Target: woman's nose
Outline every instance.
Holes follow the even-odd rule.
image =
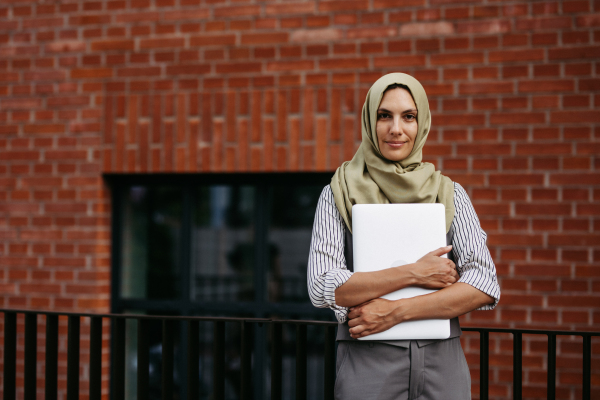
[[[394,117],[393,120],[391,132],[393,134],[401,135],[403,133],[402,129],[401,118],[399,117]]]

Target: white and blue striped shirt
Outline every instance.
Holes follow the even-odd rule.
[[[316,210],[311,242],[308,266],[308,290],[313,306],[321,308],[331,308],[335,313],[337,320],[341,323],[346,321],[348,309],[335,304],[335,290],[346,282],[354,274],[347,269],[344,253],[344,243],[345,235],[344,222],[335,204],[334,197],[329,185],[322,191]],[[495,266],[486,244],[487,235],[483,230],[467,193],[458,183],[454,183],[454,195],[455,215],[450,228],[449,235],[453,248],[452,250],[460,278],[458,282],[467,283],[496,299],[494,303],[482,307],[478,310],[491,310],[496,306],[500,298],[500,289],[497,279]]]

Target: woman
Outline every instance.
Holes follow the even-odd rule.
[[[485,242],[486,238],[468,196],[462,187],[437,171],[431,163],[422,163],[422,150],[429,132],[431,118],[425,90],[417,80],[406,74],[394,73],[382,77],[369,89],[362,113],[362,143],[353,159],[338,168],[330,185],[324,188],[317,207],[310,252],[308,281],[310,297],[315,306],[332,308],[339,322],[336,392],[336,399],[432,399],[470,399],[470,376],[459,338],[461,332],[457,317],[474,309],[491,310],[497,304],[500,294],[494,265]],[[425,255],[415,263],[374,272],[352,273],[351,229],[352,204],[391,203],[435,203],[444,203],[446,210],[447,246]],[[445,340],[387,341],[358,341],[354,339],[386,330],[395,324],[413,320],[434,318],[451,319],[451,336]],[[428,295],[394,301],[384,300],[380,296],[408,286],[442,289]],[[398,239],[401,244],[403,233],[399,232]],[[448,253],[448,258],[439,257]]]

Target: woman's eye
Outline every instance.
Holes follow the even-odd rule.
[[[406,116],[405,114],[405,118],[408,120],[412,120],[411,121],[417,118],[416,117],[414,114],[407,114]]]
[[[390,115],[386,113],[379,113],[378,115],[378,119],[385,119],[390,117]]]

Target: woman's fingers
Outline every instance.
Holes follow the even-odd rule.
[[[452,247],[453,246],[449,245],[437,249],[429,253],[428,254],[428,255],[435,256],[439,257],[451,251]]]

